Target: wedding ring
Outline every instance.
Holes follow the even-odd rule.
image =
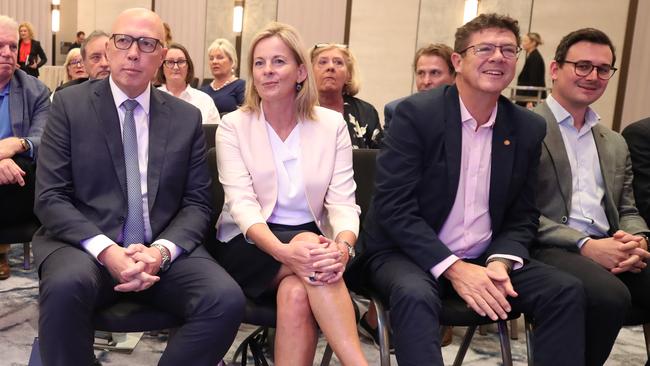
[[[312,275],[308,277],[309,281],[311,282],[315,282],[316,280],[316,273],[312,273]]]

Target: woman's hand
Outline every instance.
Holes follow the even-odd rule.
[[[282,245],[282,251],[278,260],[289,267],[293,273],[300,277],[308,278],[309,277],[314,277],[315,272],[318,270],[313,264],[320,258],[312,254],[312,251],[320,249],[328,244],[317,242],[319,243],[297,240],[295,240],[288,244]]]
[[[312,250],[312,254],[318,256],[316,261],[314,264],[318,269],[317,271],[316,280],[325,283],[333,283],[341,279],[348,261],[350,260],[344,243],[338,243],[330,239],[320,236],[320,240],[324,243],[327,243],[327,248]]]

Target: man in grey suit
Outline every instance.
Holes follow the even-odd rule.
[[[46,365],[90,365],[93,359],[93,314],[98,309],[124,299],[146,303],[176,316],[183,324],[169,341],[158,365],[215,365],[225,354],[234,339],[243,315],[244,297],[238,285],[210,256],[201,243],[210,222],[210,180],[200,111],[191,105],[151,87],[150,80],[164,59],[167,49],[163,46],[164,29],[159,16],[146,9],[129,9],[120,14],[114,23],[110,40],[106,46],[112,76],[67,88],[55,94],[48,123],[43,136],[36,181],[35,211],[43,225],[33,238],[34,253],[40,276],[39,331],[41,357]]]
[[[417,50],[414,59],[413,66],[415,74],[416,89],[419,92],[430,90],[442,85],[453,84],[455,76],[455,71],[451,59],[453,49],[445,44],[437,43],[439,44],[430,44]],[[401,101],[407,98],[402,97],[386,104],[384,108],[384,130],[388,129],[391,120],[397,106]]]
[[[544,117],[547,123],[547,134],[544,140],[539,170],[537,203],[541,212],[540,225],[533,254],[536,258],[575,276],[583,282],[587,299],[586,318],[586,365],[602,365],[607,359],[631,302],[650,310],[650,275],[645,262],[650,256],[647,239],[648,227],[636,209],[632,187],[632,170],[628,148],[622,136],[599,123],[599,115],[589,106],[601,96],[615,71],[615,50],[607,35],[596,29],[588,28],[574,31],[563,38],[557,48],[554,60],[550,63],[550,71],[553,82],[553,93],[535,111]]]
[[[0,16],[0,227],[10,227],[33,218],[34,177],[35,161],[50,104],[49,99],[49,91],[45,85],[37,79],[16,68],[18,41],[18,25],[14,20],[6,16]],[[0,243],[0,281],[10,277],[8,258],[9,243]]]

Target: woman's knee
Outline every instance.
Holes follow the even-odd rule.
[[[293,237],[290,242],[298,241],[315,242],[319,242],[319,236],[316,234],[312,232],[301,232]]]
[[[278,288],[277,297],[278,311],[284,311],[295,316],[299,315],[306,316],[311,316],[311,308],[307,291],[303,282],[296,276],[293,275],[283,279]]]

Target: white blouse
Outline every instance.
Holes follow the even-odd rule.
[[[179,96],[179,98],[195,106],[201,111],[203,124],[219,124],[221,121],[219,112],[216,107],[212,98],[207,94],[192,87],[188,84],[186,88]],[[173,95],[166,87],[166,85],[161,85],[158,89]]]

